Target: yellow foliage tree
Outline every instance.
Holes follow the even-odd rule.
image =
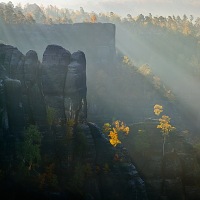
[[[115,128],[112,129],[114,130],[111,130],[108,136],[111,138],[109,140],[111,144],[112,145],[115,147],[116,145],[121,143],[121,142],[118,138],[118,134]]]
[[[147,64],[143,64],[145,65],[140,66],[138,70],[139,72],[140,73],[145,76],[150,76],[148,75],[152,74],[152,72],[150,68]]]
[[[103,126],[103,131],[104,133],[108,133],[109,131],[108,137],[110,138],[109,140],[112,146],[113,144],[114,148],[116,145],[121,143],[121,142],[118,137],[118,134],[121,132],[125,134],[126,135],[128,135],[129,131],[129,127],[125,125],[125,123],[119,120],[117,120],[113,122],[113,128],[109,123],[105,123]]]
[[[92,23],[96,23],[97,22],[97,18],[95,14],[92,14],[90,17],[91,24]]]
[[[171,131],[175,130],[175,126],[174,128],[170,123],[170,119],[171,119],[170,117],[166,115],[162,115],[162,116],[159,120],[159,124],[157,126],[158,129],[162,129],[161,130],[163,137],[163,157],[165,153],[165,146],[166,138],[169,134]],[[154,107],[154,112],[158,117],[162,111],[163,113],[163,107],[160,105],[156,104]]]
[[[160,115],[161,112],[163,112],[163,107],[160,105],[156,104],[155,106],[154,104],[154,111],[155,115],[158,115],[156,116]]]
[[[111,131],[111,125],[109,123],[105,123],[103,126],[103,133],[109,133],[107,132]]]
[[[124,56],[123,59],[122,63],[123,63],[129,66],[133,66],[133,62],[130,60],[128,56]]]
[[[156,126],[158,127],[157,128],[161,129],[161,130],[163,134],[164,135],[168,135],[170,131],[174,130],[176,128],[174,127],[170,124],[170,120],[169,116],[163,115],[159,120],[160,124]]]

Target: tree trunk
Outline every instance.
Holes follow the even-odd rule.
[[[165,147],[166,137],[164,135],[163,140],[163,157],[165,153]]]

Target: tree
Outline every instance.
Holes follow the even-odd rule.
[[[195,19],[195,26],[198,27],[200,26],[200,17],[197,17],[196,21]]]
[[[193,15],[190,15],[190,22],[192,23],[194,19]]]
[[[152,74],[152,72],[148,64],[145,64],[141,66],[138,68],[139,73],[144,74],[142,75],[147,76],[151,74]]]
[[[81,15],[84,15],[85,13],[84,9],[82,8],[84,7],[80,7],[80,11]]]
[[[127,14],[127,18],[129,22],[132,22],[134,20],[131,14]]]
[[[24,134],[24,137],[22,142],[20,142],[18,147],[20,151],[19,156],[19,158],[23,160],[24,165],[27,165],[29,171],[39,164],[41,157],[40,149],[42,136],[37,127],[38,126],[32,125],[31,125],[25,130]]]
[[[97,20],[97,18],[95,14],[92,14],[90,17],[90,21],[93,23],[95,23]]]
[[[163,116],[159,119],[159,124],[157,126],[158,129],[162,129],[161,130],[163,137],[163,144],[162,146],[163,148],[162,147],[163,157],[165,153],[165,144],[167,136],[169,136],[169,133],[174,130],[175,130],[175,126],[174,128],[170,123],[170,119],[169,116],[165,115],[161,115]],[[155,115],[159,116],[162,111],[163,113],[163,107],[160,105],[156,104],[154,107],[154,111]]]
[[[154,104],[154,111],[155,115],[158,115],[156,116],[160,115],[161,112],[163,112],[163,107],[160,105],[156,104],[155,106]]]
[[[55,108],[51,107],[48,106],[46,111],[47,113],[47,120],[48,124],[50,127],[51,130],[54,123],[55,123],[56,117],[56,112]]]
[[[186,35],[192,34],[191,33],[191,29],[190,22],[188,21],[184,21],[182,29],[183,34]]]
[[[121,143],[121,142],[118,137],[119,135],[119,133],[125,133],[123,134],[128,135],[129,131],[129,127],[124,124],[125,123],[119,120],[117,120],[113,122],[113,128],[109,123],[105,123],[103,126],[103,131],[104,133],[108,133],[109,131],[108,138],[109,136],[109,140],[111,144],[111,145],[115,146],[114,147]]]
[[[124,56],[123,59],[123,61],[122,62],[127,65],[130,66],[134,66],[133,62],[130,60],[128,56]]]
[[[145,19],[144,15],[142,14],[141,14],[137,16],[136,22],[141,23],[143,23]]]
[[[27,13],[26,15],[26,19],[29,24],[34,24],[36,22],[33,17],[31,13]]]
[[[13,23],[14,8],[14,6],[10,0],[5,6],[4,14],[5,20],[5,22],[9,24],[9,23]]]

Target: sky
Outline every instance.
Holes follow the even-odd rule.
[[[18,3],[24,4],[29,3],[35,3],[39,5],[55,5],[60,8],[62,7],[75,10],[79,10],[82,6],[85,11],[89,12],[93,11],[97,13],[104,12],[113,12],[122,16],[126,16],[127,14],[131,14],[132,16],[136,16],[140,14],[147,15],[150,13],[155,16],[160,16],[160,15],[164,16],[173,15],[177,16],[178,15],[183,16],[185,13],[187,16],[192,15],[195,17],[200,17],[200,0],[50,0],[52,1],[44,0],[11,0],[15,6]],[[0,2],[5,2],[6,4],[10,0],[0,0]]]

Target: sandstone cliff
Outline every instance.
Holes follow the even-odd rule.
[[[12,46],[0,44],[0,135],[1,144],[5,147],[0,150],[1,176],[0,181],[2,188],[2,193],[6,195],[8,199],[20,197],[34,198],[33,193],[35,193],[35,198],[41,198],[45,199],[52,198],[56,191],[57,196],[56,199],[63,199],[67,197],[70,199],[121,199],[147,199],[144,181],[140,177],[136,169],[132,163],[125,149],[121,145],[117,148],[112,147],[99,128],[94,124],[87,121],[87,101],[86,97],[87,93],[86,78],[86,60],[85,55],[81,50],[71,54],[69,51],[58,45],[48,45],[43,55],[42,63],[39,61],[36,51],[30,50],[24,55],[16,48]],[[33,191],[33,187],[18,180],[17,171],[19,161],[17,145],[23,139],[25,129],[31,125],[37,126],[42,135],[41,157],[43,165],[36,168],[28,167],[29,177],[40,177],[38,180],[43,187],[39,190]],[[55,168],[54,176],[59,181],[55,187],[51,186],[48,180],[40,182],[40,178],[44,176],[45,172],[45,167],[49,166],[51,162]],[[116,154],[120,154],[122,159],[118,160],[114,159]],[[23,160],[26,165],[27,161]]]

